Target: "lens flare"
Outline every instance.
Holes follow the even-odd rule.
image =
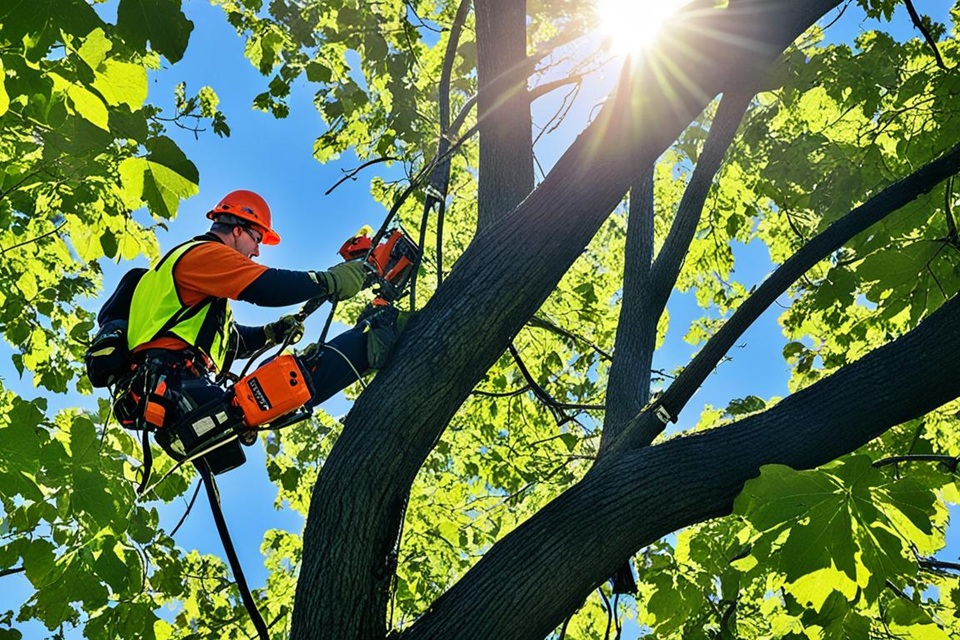
[[[597,0],[596,7],[601,33],[605,40],[609,41],[613,52],[618,55],[625,55],[641,52],[654,44],[665,21],[690,0]]]

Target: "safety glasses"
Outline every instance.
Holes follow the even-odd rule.
[[[262,242],[263,238],[263,234],[257,231],[255,236],[255,229],[248,227],[241,227],[243,231],[250,235],[250,236],[258,245]]]

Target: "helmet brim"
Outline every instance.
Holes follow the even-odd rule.
[[[261,244],[268,245],[278,245],[281,240],[279,234],[272,229],[259,224],[256,220],[250,218],[242,213],[214,210],[207,212],[206,217],[211,220],[215,220],[218,215],[231,215],[247,222],[261,232],[262,236]]]

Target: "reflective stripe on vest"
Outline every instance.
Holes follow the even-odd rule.
[[[146,272],[138,284],[132,298],[128,332],[128,345],[131,349],[164,336],[174,336],[193,346],[208,356],[218,370],[222,369],[226,356],[232,320],[232,314],[225,298],[210,298],[193,307],[186,307],[179,298],[173,275],[173,271],[180,258],[188,251],[208,241],[192,240],[177,247],[166,254],[157,265]]]

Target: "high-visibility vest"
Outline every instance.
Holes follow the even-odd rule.
[[[132,350],[141,345],[164,336],[176,336],[206,355],[218,370],[222,370],[230,346],[228,338],[231,334],[232,314],[226,298],[209,298],[191,307],[184,306],[177,292],[173,272],[178,261],[190,250],[208,241],[195,239],[174,248],[163,257],[158,264],[144,274],[134,292],[131,303],[128,333],[128,346]]]

